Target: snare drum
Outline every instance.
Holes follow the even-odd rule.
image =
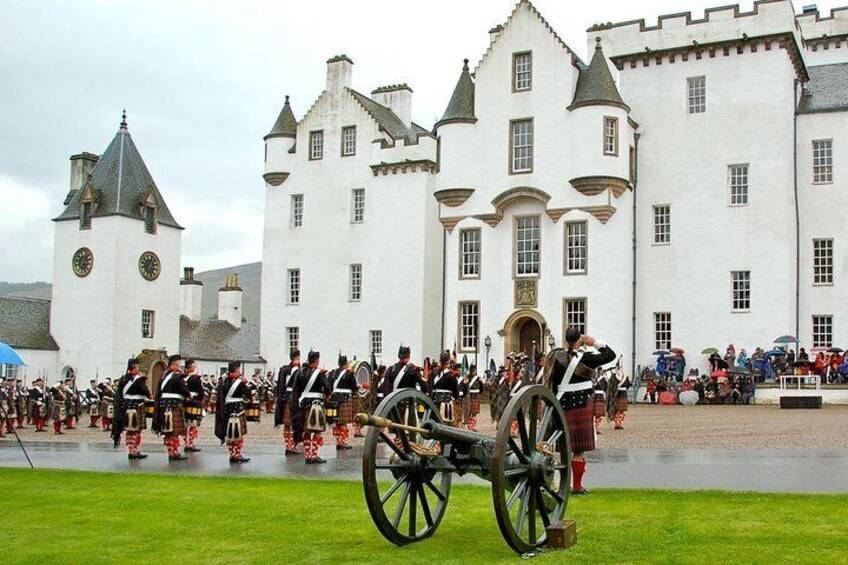
[[[245,414],[246,418],[246,421],[253,422],[260,422],[261,416],[261,410],[259,402],[250,402],[247,406]]]
[[[189,401],[185,403],[185,408],[184,408],[186,419],[192,421],[198,421],[202,419],[204,415],[203,410],[202,404],[199,402],[193,401]]]
[[[145,413],[147,418],[153,418],[155,411],[155,400],[144,400],[144,407]]]

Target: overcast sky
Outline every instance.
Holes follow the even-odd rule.
[[[488,45],[488,29],[507,20],[515,0],[333,0],[223,1],[5,0],[0,23],[0,186],[5,212],[0,217],[0,280],[23,282],[52,279],[53,224],[69,187],[69,155],[83,151],[101,154],[117,131],[121,110],[126,106],[130,131],[172,213],[183,227],[183,264],[202,270],[261,260],[264,193],[262,139],[275,120],[288,93],[297,119],[301,118],[324,88],[326,59],[342,52],[354,59],[353,87],[365,93],[381,85],[405,82],[413,86],[413,120],[429,129],[444,111],[465,57],[477,62]],[[706,7],[726,4],[725,0],[596,0],[590,2],[537,0],[533,3],[577,54],[586,58],[586,30],[592,23],[643,18],[654,24],[658,15],[690,10],[699,18]],[[848,0],[817,2],[824,12]],[[748,11],[753,3],[746,0],[741,6]]]

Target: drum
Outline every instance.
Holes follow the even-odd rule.
[[[247,405],[246,412],[246,420],[249,422],[260,422],[261,416],[261,410],[259,402],[251,402]]]
[[[355,376],[357,384],[360,385],[371,383],[372,375],[372,368],[367,361],[359,361],[354,364],[352,371]]]
[[[677,405],[677,395],[673,392],[668,391],[660,393],[660,405]]]
[[[144,410],[147,418],[153,418],[155,411],[155,400],[144,400]]]
[[[186,419],[190,421],[198,421],[202,419],[204,415],[202,403],[195,401],[187,401],[184,408],[185,412]]]
[[[338,418],[339,402],[332,400],[325,402],[324,411],[324,415],[326,423],[332,425],[338,423]]]

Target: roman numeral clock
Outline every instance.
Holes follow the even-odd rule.
[[[72,267],[75,274],[79,277],[86,277],[91,271],[93,267],[93,255],[90,249],[84,246],[76,251],[72,259]]]
[[[143,278],[149,281],[153,281],[157,279],[160,273],[161,267],[160,261],[157,255],[151,251],[147,251],[140,256],[139,261],[139,271]]]

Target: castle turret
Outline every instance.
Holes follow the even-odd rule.
[[[434,129],[440,139],[443,150],[441,152],[443,174],[439,178],[438,185],[439,189],[435,196],[444,205],[453,207],[461,205],[470,197],[474,189],[473,179],[475,171],[470,167],[464,166],[459,162],[451,162],[452,158],[461,160],[462,151],[452,151],[453,148],[462,147],[473,142],[474,131],[477,120],[475,113],[475,84],[472,78],[468,63],[468,59],[464,59],[463,68],[448,105],[441,119],[435,124]]]
[[[273,186],[278,186],[284,182],[292,171],[295,163],[295,157],[297,129],[297,121],[291,108],[289,96],[286,95],[284,105],[270,132],[264,137],[265,143],[265,172],[263,176],[266,182]]]

